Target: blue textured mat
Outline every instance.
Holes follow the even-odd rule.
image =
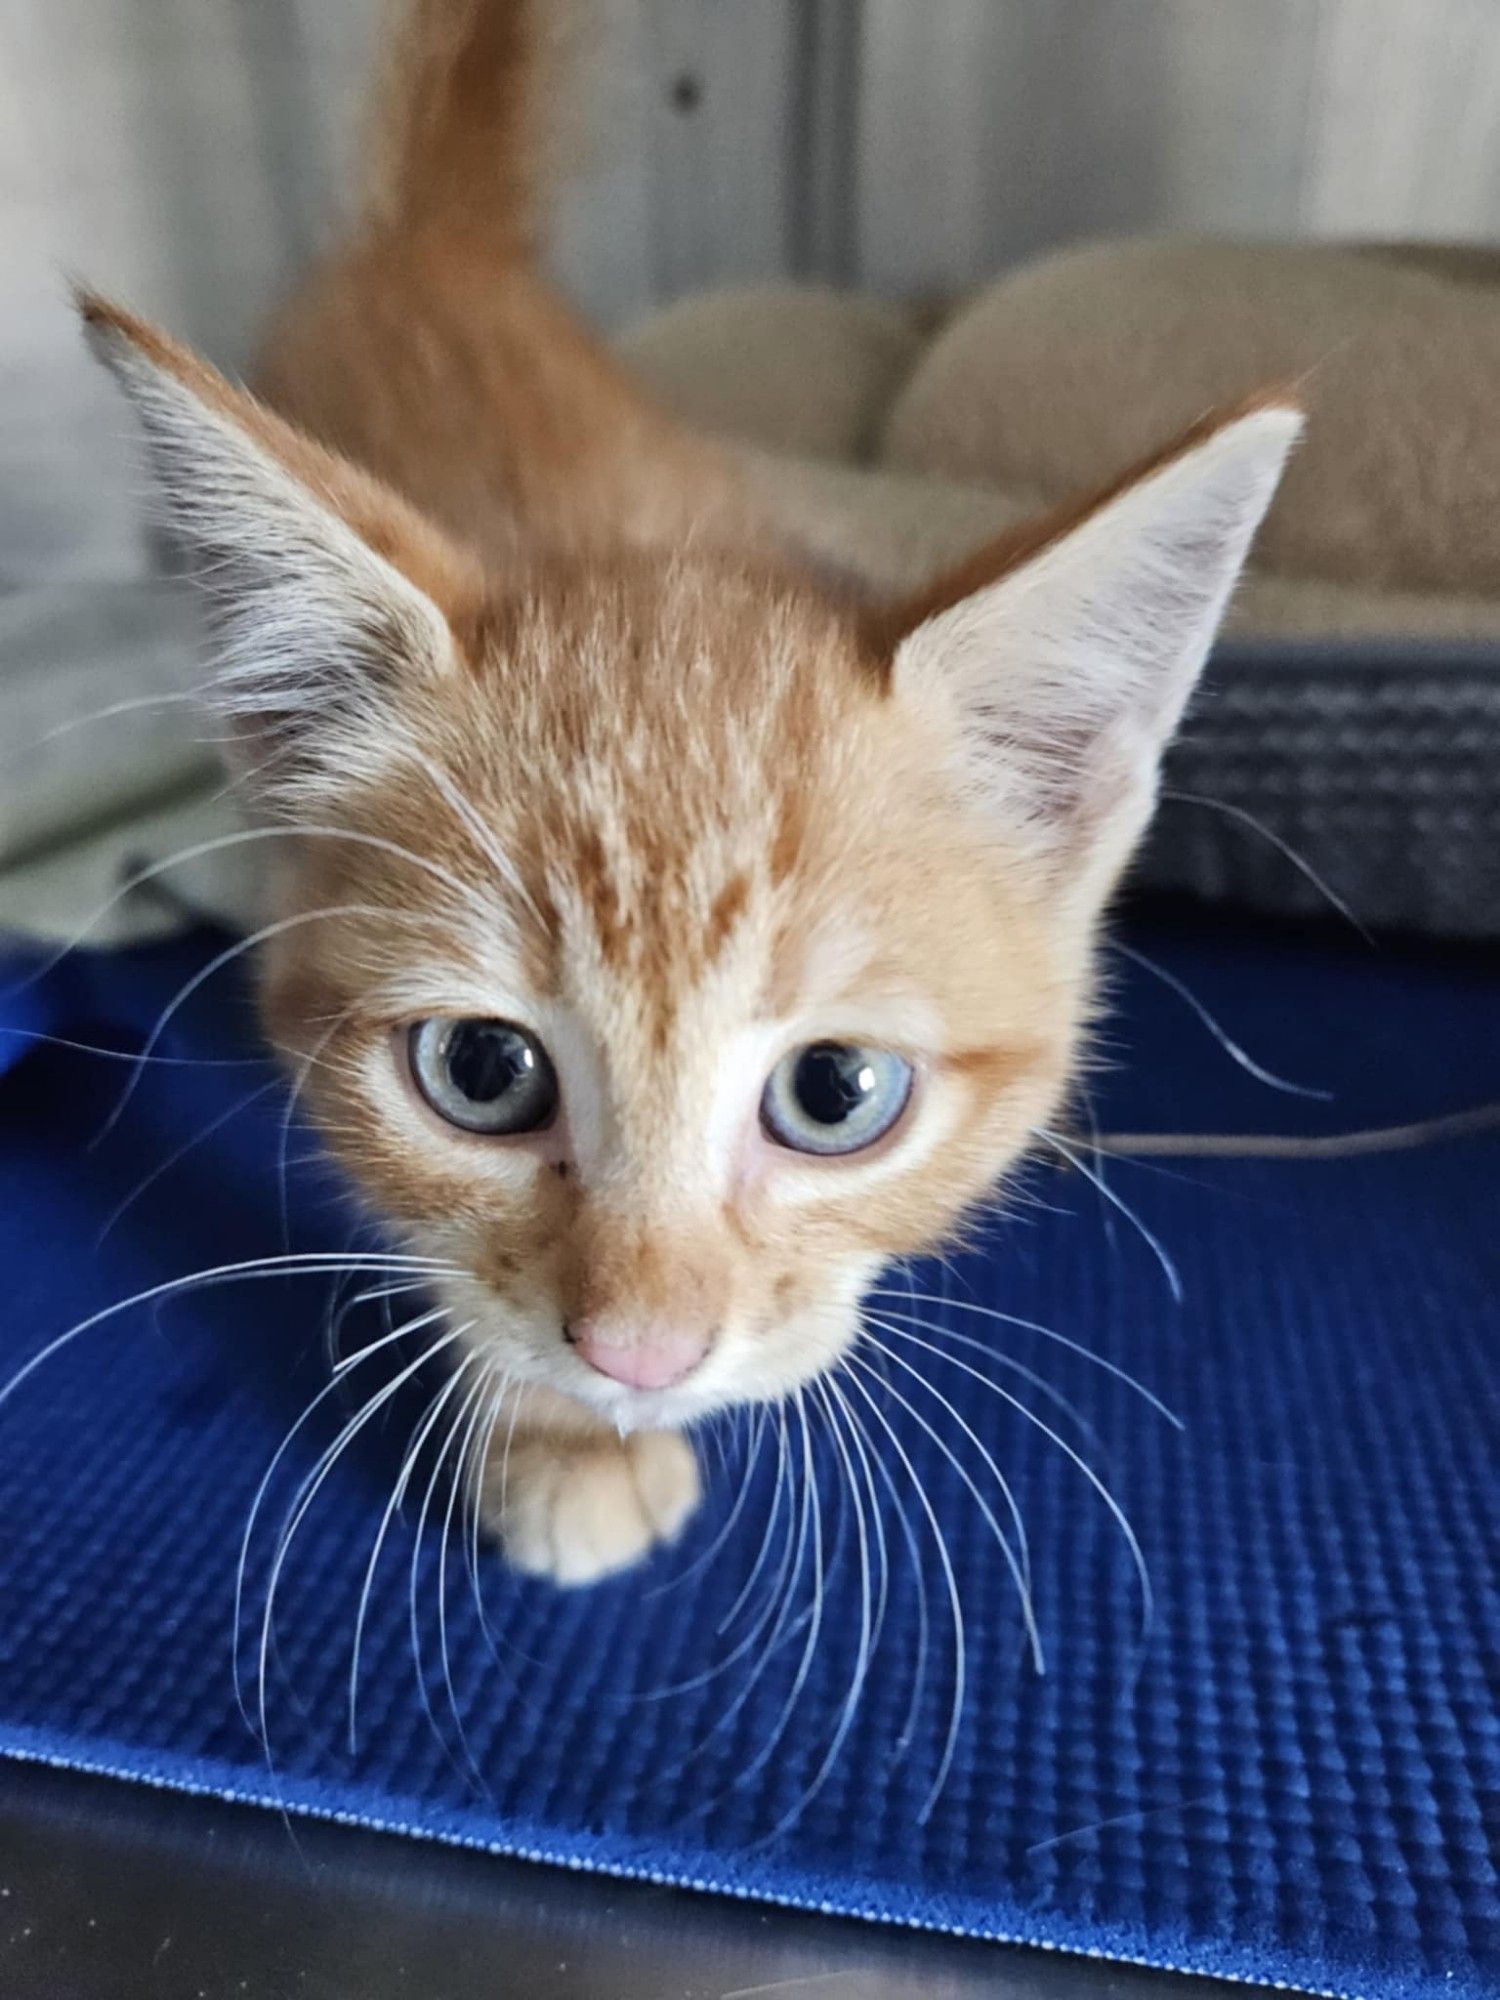
[[[162,1298],[81,1334],[0,1407],[0,1749],[654,1879],[1372,1999],[1500,1993],[1490,1850],[1497,1794],[1494,1354],[1500,1294],[1499,1138],[1336,1164],[1115,1165],[1109,1177],[1180,1268],[1182,1306],[1138,1233],[1079,1176],[1044,1170],[980,1256],[912,1284],[1059,1328],[1142,1380],[1183,1418],[1180,1434],[1112,1374],[1027,1328],[937,1307],[950,1359],[900,1348],[952,1408],[898,1369],[866,1418],[919,1552],[926,1606],[892,1493],[874,1470],[891,1575],[872,1558],[868,1622],[883,1628],[840,1742],[865,1619],[859,1531],[837,1452],[816,1423],[819,1515],[775,1498],[775,1450],[709,1452],[714,1495],[685,1544],[626,1581],[566,1597],[480,1562],[482,1619],[459,1551],[440,1562],[441,1483],[417,1547],[425,1469],[385,1539],[363,1640],[356,1747],[348,1747],[350,1643],[365,1567],[414,1408],[403,1389],[318,1487],[281,1570],[267,1671],[268,1756],[237,1710],[231,1668],[236,1563],[249,1507],[278,1443],[320,1385],[328,1279],[275,1279]],[[90,1149],[126,1065],[0,1036],[0,1206],[6,1375],[66,1326],[129,1292],[282,1247],[280,1096],[256,1067],[240,1000],[216,977],[172,1028],[158,1053],[213,1060],[152,1068],[111,1137]],[[1233,1066],[1177,992],[1128,966],[1097,1110],[1107,1127],[1309,1129],[1386,1121],[1500,1096],[1499,978],[1462,963],[1227,932],[1136,934],[1264,1064],[1336,1092],[1331,1106],[1274,1095]],[[81,957],[7,1006],[10,1024],[129,1046],[213,940],[118,957]],[[330,1396],[291,1442],[273,1480],[249,1557],[238,1654],[253,1712],[267,1574],[296,1487],[355,1404]],[[1028,1662],[1015,1593],[977,1495],[1009,1526],[978,1444],[1006,1470],[1026,1519],[1046,1677]],[[1156,1596],[1143,1650],[1137,1577],[1119,1527],[1075,1462],[959,1365],[988,1371],[1097,1465],[1140,1535]],[[296,1247],[343,1248],[352,1222],[294,1127],[289,1204]],[[945,1535],[964,1618],[966,1681],[946,1784],[922,1821],[950,1734],[956,1649],[946,1576],[905,1465],[921,1476]],[[1098,1433],[1086,1436],[1004,1356],[1043,1377]],[[105,1229],[116,1204],[200,1132],[205,1135]],[[807,1617],[822,1567],[823,1617]]]

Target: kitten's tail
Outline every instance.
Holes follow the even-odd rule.
[[[541,145],[539,103],[548,93],[559,0],[403,0],[393,32],[387,39],[371,110],[368,210],[374,224],[403,231],[454,230],[481,241],[490,253],[521,260],[534,252]]]

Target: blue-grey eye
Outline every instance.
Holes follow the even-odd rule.
[[[507,1136],[539,1131],[552,1124],[560,1095],[554,1067],[539,1039],[514,1024],[495,1019],[434,1017],[416,1023],[408,1034],[408,1059],[413,1079],[426,1102],[446,1121],[466,1131],[493,1136]]]
[[[773,1069],[764,1087],[760,1120],[768,1136],[791,1150],[822,1155],[850,1154],[873,1144],[894,1126],[909,1102],[913,1080],[912,1064],[891,1051],[851,1043],[819,1041],[790,1052]]]

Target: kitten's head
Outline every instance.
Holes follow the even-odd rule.
[[[560,557],[492,576],[386,490],[281,424],[172,344],[107,306],[88,305],[94,341],[137,403],[178,531],[203,556],[223,661],[212,687],[246,799],[277,836],[261,982],[270,1033],[297,1057],[319,1125],[361,1188],[410,1244],[453,1268],[439,1288],[460,1325],[517,1380],[549,1385],[622,1424],[676,1423],[726,1403],[779,1396],[833,1364],[855,1335],[859,1297],[885,1259],[932,1247],[993,1187],[1060,1103],[1089,1009],[1092,940],[1101,908],[1150,813],[1160,752],[1177,722],[1300,419],[1275,404],[1201,431],[1091,507],[873,619],[788,576],[714,555]]]

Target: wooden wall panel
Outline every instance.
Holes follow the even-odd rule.
[[[1308,168],[1299,218],[1312,232],[1500,239],[1500,6],[1486,0],[1319,0],[1314,61]]]
[[[856,200],[859,267],[869,283],[903,293],[972,282],[1041,247],[1123,230],[1182,229],[1246,234],[1500,237],[1500,5],[1484,0],[929,0],[865,0],[859,86]]]
[[[792,81],[795,73],[794,0],[647,0],[646,65],[656,111],[652,122],[654,274],[658,294],[671,297],[701,284],[782,275],[789,264]]]

